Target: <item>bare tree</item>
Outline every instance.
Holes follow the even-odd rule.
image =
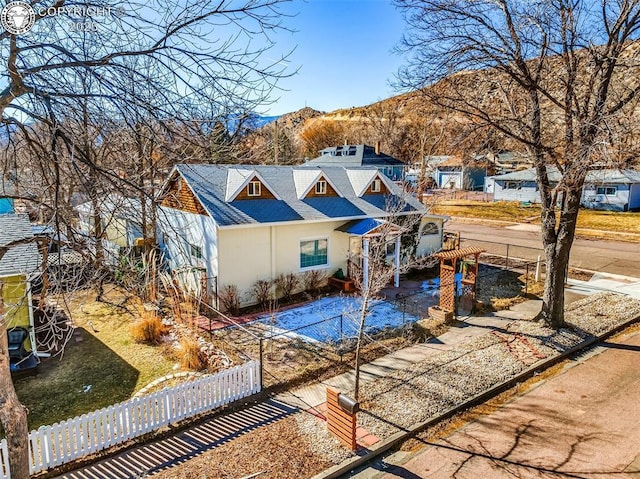
[[[365,334],[366,321],[369,315],[371,302],[376,299],[384,288],[394,284],[394,279],[401,274],[418,265],[427,265],[426,258],[416,258],[416,252],[419,229],[424,211],[419,211],[409,206],[405,198],[401,196],[389,196],[386,204],[387,216],[377,221],[378,225],[370,230],[362,239],[362,251],[350,252],[348,259],[353,280],[360,292],[359,316],[355,358],[355,365],[354,398],[358,401],[360,389],[360,360],[362,344]],[[407,215],[407,209],[413,211]]]
[[[100,198],[100,184],[116,188],[145,189],[139,178],[128,178],[112,168],[111,157],[98,157],[95,153],[111,153],[105,146],[106,130],[95,130],[95,115],[124,125],[126,118],[142,117],[168,123],[195,107],[223,102],[245,112],[247,105],[263,102],[279,78],[284,75],[281,59],[267,60],[263,53],[273,45],[269,32],[282,26],[279,6],[287,0],[158,0],[152,4],[130,0],[115,3],[104,0],[94,0],[82,8],[65,0],[32,2],[36,22],[29,32],[17,36],[7,31],[0,34],[0,61],[7,66],[0,85],[0,121],[9,145],[18,131],[39,160],[30,173],[44,177],[54,201],[49,212],[60,229],[65,176],[87,175],[88,181],[73,181],[90,198]],[[12,478],[19,479],[29,478],[26,416],[15,399],[5,347],[0,344],[2,360],[0,366],[0,418],[5,433],[12,432],[9,450]],[[149,157],[144,149],[133,154],[139,165]],[[48,131],[47,141],[37,137],[37,129]],[[98,240],[104,235],[99,225],[93,233]],[[100,206],[97,200],[94,205],[97,226]],[[6,338],[6,327],[1,323],[0,338]],[[141,134],[140,122],[133,121],[134,130]],[[47,205],[40,194],[40,205]],[[132,90],[132,82],[140,86]]]
[[[582,189],[588,170],[597,164],[608,164],[624,155],[618,132],[611,128],[618,119],[634,113],[640,89],[640,78],[637,73],[639,54],[636,40],[640,21],[640,2],[633,0],[572,1],[568,0],[395,0],[396,5],[404,12],[408,28],[400,49],[409,54],[408,65],[399,73],[400,85],[420,89],[434,102],[457,114],[476,129],[493,129],[521,146],[534,160],[542,206],[542,236],[547,268],[541,318],[556,328],[564,324],[564,279],[575,231]]]

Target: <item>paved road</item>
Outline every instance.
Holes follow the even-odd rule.
[[[640,370],[638,360],[640,356],[640,333],[620,340],[611,340],[582,359],[571,364],[559,374],[509,402],[493,413],[470,423],[447,438],[426,446],[416,454],[397,453],[352,477],[360,479],[424,478],[456,478],[460,479],[483,478],[636,478],[640,477],[640,409],[637,404],[640,393]]]
[[[504,245],[494,243],[510,243],[509,256],[514,257],[519,257],[534,261],[539,254],[543,256],[541,237],[536,225],[522,225],[514,227],[523,229],[516,229],[512,226],[494,226],[466,223],[454,220],[447,223],[446,227],[447,231],[460,231],[463,246],[474,245],[482,246],[494,254],[506,255],[507,251]],[[640,269],[640,244],[627,242],[584,239],[575,239],[571,254],[571,265],[575,267],[629,276],[637,276]]]

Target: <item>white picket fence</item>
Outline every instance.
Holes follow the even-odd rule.
[[[34,474],[113,446],[189,417],[206,412],[261,391],[258,362],[249,362],[210,376],[120,403],[49,426],[43,426],[29,434],[30,459],[30,472]],[[0,443],[0,479],[10,479],[7,443],[5,438]]]

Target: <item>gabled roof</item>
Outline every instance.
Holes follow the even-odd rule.
[[[324,178],[339,196],[343,196],[337,189],[330,179],[324,176],[322,170],[310,169],[293,169],[293,178],[298,199],[303,199],[321,178]]]
[[[321,166],[333,166],[356,167],[373,166],[377,167],[386,166],[407,166],[404,162],[382,152],[376,154],[374,147],[363,144],[357,145],[343,145],[326,148],[320,151],[320,156],[307,162],[306,165]]]
[[[356,195],[360,197],[364,194],[371,184],[376,178],[381,180],[390,191],[393,191],[390,181],[383,175],[381,175],[377,169],[347,169],[347,174]]]
[[[298,221],[346,220],[360,218],[388,216],[388,205],[394,203],[384,194],[357,196],[348,172],[352,170],[341,167],[275,166],[256,165],[251,167],[265,184],[268,184],[277,199],[250,199],[227,201],[227,188],[229,175],[236,175],[235,169],[250,169],[245,166],[231,165],[207,165],[181,164],[174,167],[171,177],[176,173],[181,175],[208,213],[220,227]],[[312,180],[324,176],[340,196],[306,198],[299,195]],[[403,212],[425,212],[424,206],[413,197],[407,197]],[[398,197],[406,198],[402,190],[390,181],[383,180],[391,192]],[[364,168],[367,177],[374,178],[377,172],[376,168]]]
[[[40,264],[40,257],[37,245],[35,242],[16,245],[10,248],[0,260],[0,277],[21,274],[31,274],[39,270]],[[33,237],[31,226],[27,215],[9,214],[0,215],[0,246],[5,246],[13,242]]]
[[[243,168],[235,168],[228,171],[226,192],[225,197],[225,201],[233,201],[243,189],[247,186],[249,182],[255,179],[259,181],[266,188],[273,194],[276,199],[279,199],[278,196],[264,179],[260,175],[255,169]]]

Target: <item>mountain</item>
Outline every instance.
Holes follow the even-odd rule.
[[[283,115],[277,120],[278,150],[278,161],[293,163],[316,157],[322,148],[346,143],[353,144],[363,143],[373,145],[379,140],[384,152],[409,163],[417,161],[427,155],[459,155],[465,158],[477,153],[509,151],[522,151],[522,145],[497,130],[446,109],[429,100],[435,93],[446,98],[455,96],[468,98],[493,116],[508,116],[516,113],[526,115],[526,103],[509,78],[493,70],[477,70],[453,75],[426,89],[397,95],[372,104],[329,112],[321,112],[308,108]],[[626,149],[611,161],[621,164],[638,163],[640,138],[640,101],[635,101],[622,110],[619,115],[606,125],[609,129],[603,142],[612,141]],[[564,117],[544,96],[542,101],[545,136],[551,144],[564,137]],[[614,98],[625,96],[637,86],[640,75],[640,66],[636,60],[629,69],[614,76]],[[263,140],[255,151],[254,161],[258,162],[266,155],[269,160],[274,159],[273,145],[275,136],[275,123],[271,122],[255,133]],[[548,73],[545,85],[553,95],[562,92],[562,75],[557,74],[563,65],[560,57],[554,57],[547,63]],[[578,98],[585,93],[588,64],[585,60],[578,81]],[[637,59],[640,54],[640,41],[625,53]],[[506,94],[510,100],[508,105],[504,100]]]

